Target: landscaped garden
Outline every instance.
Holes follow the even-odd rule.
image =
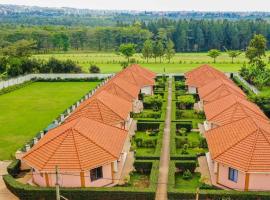
[[[11,159],[14,155],[15,151],[23,146],[27,141],[31,139],[40,131],[46,127],[67,108],[78,100],[98,84],[100,82],[36,82],[28,84],[24,87],[5,94],[0,95],[0,108],[1,112],[0,119],[0,160]]]

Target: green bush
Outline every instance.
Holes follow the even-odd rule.
[[[191,172],[187,169],[187,170],[184,171],[182,176],[184,180],[188,180],[192,179],[193,176]]]
[[[186,138],[175,138],[175,139],[176,148],[183,148],[184,144],[187,144],[188,143],[188,139]]]
[[[190,132],[192,128],[192,121],[187,121],[189,122],[177,122],[176,125],[176,129],[179,130],[182,128],[186,128],[187,132]]]
[[[194,173],[195,170],[197,166],[197,164],[196,160],[184,160],[180,161],[175,161],[175,167],[182,171],[184,171],[188,170],[193,173]]]
[[[177,98],[178,102],[178,107],[181,109],[191,109],[193,106],[195,102],[195,99],[193,95],[183,95],[181,96],[180,96]]]
[[[137,125],[137,130],[139,131],[154,130],[159,130],[160,126],[160,123],[154,123],[156,122],[152,123],[148,122],[149,123],[142,122],[138,122]]]
[[[10,175],[14,177],[16,177],[19,173],[20,171],[21,161],[17,159],[13,161],[8,165],[7,170]]]
[[[134,166],[135,170],[145,174],[149,174],[151,172],[152,166],[152,161],[140,161],[136,160],[134,163]]]
[[[151,95],[149,96],[145,96],[143,100],[143,104],[145,109],[149,109],[150,108],[154,110],[160,110],[162,106],[163,101],[163,97],[162,99],[161,95]]]
[[[202,148],[208,148],[208,144],[207,143],[206,138],[202,137],[200,137],[199,141],[200,139],[200,142],[199,147]]]
[[[143,140],[142,143],[142,147],[149,148],[155,148],[157,141],[156,139],[145,139],[147,140]]]
[[[181,150],[181,154],[188,154],[188,150],[187,152],[189,145],[188,144],[184,144],[183,147],[182,152]]]

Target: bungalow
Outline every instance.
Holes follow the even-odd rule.
[[[198,89],[198,93],[200,98],[200,100],[198,103],[199,107],[203,109],[203,105],[204,105],[210,102],[215,101],[226,96],[233,94],[241,98],[246,98],[246,96],[244,92],[232,82],[224,79],[216,79],[203,86]]]
[[[49,131],[33,148],[26,152],[22,159],[25,163],[31,167],[32,171],[32,183],[44,187],[53,187],[56,183],[56,167],[58,167],[59,173],[58,177],[60,186],[63,187],[94,187],[111,186],[115,185],[120,177],[130,146],[130,141],[126,130],[105,124],[99,122],[85,117],[81,117],[69,121],[62,125]]]
[[[204,105],[204,109],[205,115],[207,120],[204,123],[204,129],[207,130],[233,122],[246,117],[249,116],[253,118],[255,118],[259,120],[268,120],[268,119],[265,115],[260,109],[257,105],[245,99],[239,97],[233,94],[224,97],[217,100]]]
[[[203,65],[187,73],[185,73],[186,82],[184,83],[187,85],[189,93],[194,94],[198,92],[198,88],[203,86],[212,81],[218,79],[224,79],[229,81],[229,78],[223,73],[219,71],[214,68],[207,65]]]
[[[141,93],[145,94],[146,95],[153,95],[154,91],[155,80],[151,78],[149,78],[142,74],[134,71],[134,70],[129,67],[125,69],[117,74],[116,77],[119,77],[125,80],[130,83],[139,87],[140,87]]]
[[[128,82],[118,77],[115,78],[111,80],[96,92],[96,94],[98,94],[103,91],[105,91],[111,94],[119,97],[133,104],[133,109],[131,110],[135,113],[138,113],[142,111],[143,109],[143,104],[141,100],[139,100],[140,87],[139,89],[139,87]]]
[[[128,130],[132,122],[132,118],[130,117],[130,113],[132,110],[132,103],[129,102],[117,96],[111,94],[105,91],[101,91],[101,92],[87,100],[82,103],[65,121],[66,122],[71,121],[77,118],[84,117],[91,119],[110,125],[127,130]]]
[[[209,149],[209,153],[207,153],[207,160],[211,176],[212,183],[217,186],[221,186],[232,189],[244,191],[261,191],[270,190],[270,126],[269,122],[260,120],[250,117],[246,117],[223,126],[209,130],[205,134]]]
[[[133,64],[128,67],[129,68],[134,71],[138,73],[139,74],[141,74],[151,79],[155,79],[156,77],[156,73],[153,72],[145,68],[144,68],[137,64]]]

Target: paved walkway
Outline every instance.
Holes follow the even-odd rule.
[[[0,161],[0,200],[18,200],[18,198],[14,195],[7,189],[5,184],[2,178],[2,175],[7,174],[7,173],[6,169],[7,167],[10,163],[10,161]]]
[[[196,169],[196,173],[197,172],[201,173],[201,179],[203,179],[203,182],[209,185],[212,185],[211,178],[209,170],[207,161],[206,156],[202,156],[198,157],[199,168],[198,166]]]
[[[170,77],[169,81],[168,96],[168,103],[166,112],[166,116],[164,132],[163,139],[161,154],[160,160],[159,173],[157,188],[156,195],[156,200],[167,200],[167,190],[168,176],[170,157],[170,136],[171,118],[171,114],[172,94],[172,80]]]

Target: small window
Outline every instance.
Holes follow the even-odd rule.
[[[90,170],[90,175],[91,181],[93,181],[103,178],[103,174],[102,167],[100,167]]]
[[[229,180],[230,180],[234,182],[237,182],[238,178],[238,170],[231,168],[229,168],[229,178],[228,176]]]

